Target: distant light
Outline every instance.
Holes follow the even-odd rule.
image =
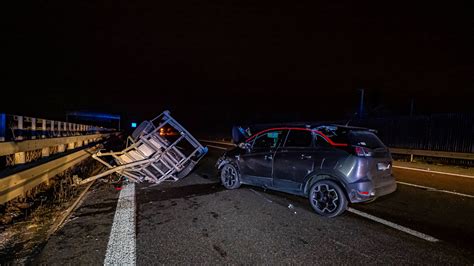
[[[137,123],[133,122],[132,121],[131,126],[132,128],[136,128],[137,127]]]

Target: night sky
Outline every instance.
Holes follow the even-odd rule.
[[[261,121],[326,120],[348,118],[358,110],[359,89],[365,88],[366,109],[370,116],[405,115],[410,112],[410,102],[413,98],[415,114],[474,111],[474,4],[470,1],[443,2],[443,5],[430,2],[404,4],[398,1],[358,2],[351,3],[336,1],[197,1],[55,1],[37,1],[10,9],[12,18],[8,19],[3,64],[7,69],[2,88],[0,111],[49,118],[62,119],[66,111],[85,110],[119,113],[127,120],[149,119],[168,108],[180,120],[193,125]]]

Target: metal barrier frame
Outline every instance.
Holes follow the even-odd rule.
[[[102,177],[115,173],[134,182],[142,182],[147,181],[152,183],[159,184],[165,181],[176,181],[185,176],[193,169],[195,164],[207,153],[208,149],[202,145],[180,124],[171,116],[169,111],[165,111],[152,120],[142,122],[129,139],[130,143],[127,148],[119,152],[99,152],[93,155],[93,158],[105,165],[109,170],[102,173],[77,182],[79,184],[84,184]],[[180,134],[179,138],[172,143],[168,140],[160,136],[159,131],[168,124]],[[184,155],[178,148],[178,144],[182,141],[186,141],[193,147],[193,151],[188,155]],[[112,165],[102,158],[110,155],[114,160],[116,164]]]

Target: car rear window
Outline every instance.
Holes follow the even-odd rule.
[[[374,133],[367,131],[351,131],[348,135],[349,143],[352,145],[358,146],[367,147],[371,149],[375,149],[380,148],[385,146],[382,142]]]
[[[366,147],[371,149],[375,149],[380,148],[385,146],[381,140],[373,133],[369,131],[365,130],[356,130],[348,128],[320,128],[319,130],[332,140],[333,142],[338,143],[345,143],[350,145]]]

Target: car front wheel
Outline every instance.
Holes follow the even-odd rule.
[[[241,184],[240,181],[240,175],[236,167],[232,164],[227,164],[222,167],[221,172],[221,181],[225,188],[230,189],[234,189],[239,188]]]
[[[348,202],[341,187],[333,181],[329,180],[321,180],[312,185],[309,194],[309,200],[311,205],[317,214],[327,217],[335,217],[341,214],[346,210]]]

